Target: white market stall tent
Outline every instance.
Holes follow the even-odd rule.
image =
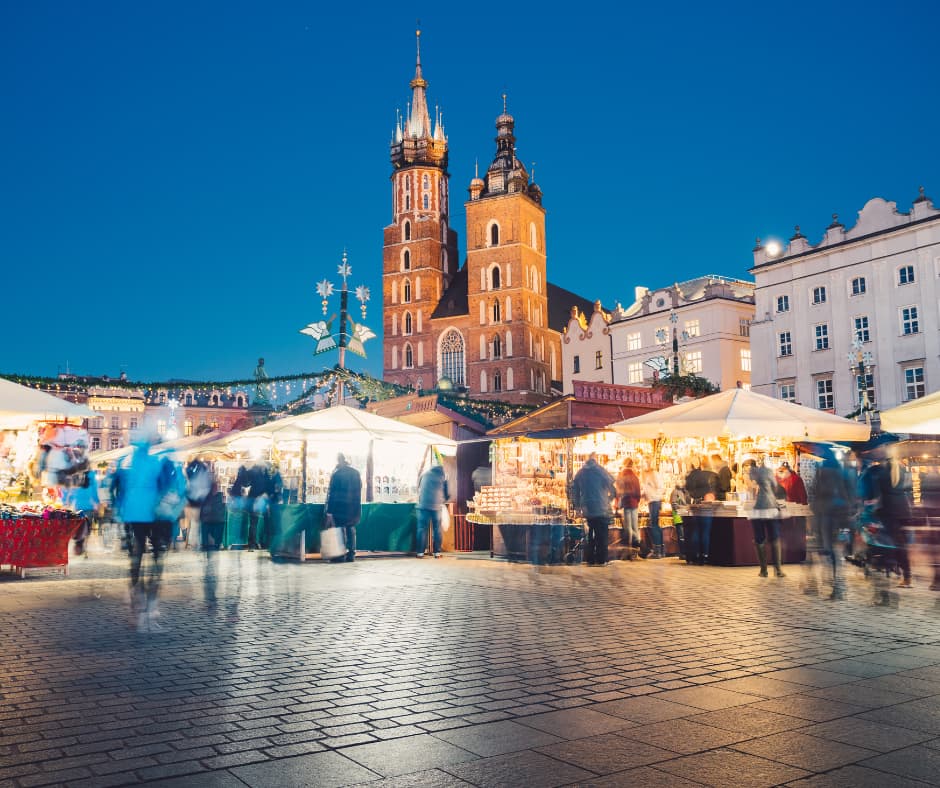
[[[940,391],[881,412],[881,428],[887,431],[914,434],[934,435],[940,434]]]
[[[361,471],[367,501],[413,500],[419,471],[430,463],[433,451],[450,458],[456,455],[456,441],[413,425],[343,405],[279,419],[224,437],[203,447],[209,449],[223,447],[240,455],[254,457],[278,455],[292,466],[280,471],[285,480],[295,473],[299,476],[299,501],[323,500],[331,473],[340,452],[346,455],[348,462]]]
[[[615,423],[609,428],[626,437],[645,438],[690,438],[710,436],[732,438],[758,435],[783,439],[842,442],[868,440],[871,426],[828,413],[745,390],[736,388]]]
[[[49,422],[79,424],[86,419],[96,418],[99,414],[85,406],[64,400],[47,393],[0,378],[0,430],[23,430],[37,422]]]

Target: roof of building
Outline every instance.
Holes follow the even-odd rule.
[[[755,282],[711,274],[676,283],[672,286],[648,290],[639,297],[627,308],[621,308],[614,311],[613,322],[629,319],[643,313],[645,303],[648,312],[657,312],[673,306],[671,301],[664,307],[649,308],[649,302],[654,294],[662,294],[674,290],[678,290],[680,306],[712,298],[721,298],[754,303]]]
[[[466,263],[457,272],[432,313],[432,319],[469,315],[468,296],[468,273]]]

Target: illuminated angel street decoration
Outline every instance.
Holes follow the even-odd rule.
[[[335,336],[333,332],[333,324],[336,318],[335,313],[330,318],[311,323],[299,332],[309,335],[316,341],[315,355],[335,348],[339,348],[339,368],[345,368],[345,352],[347,348],[358,355],[366,357],[363,342],[376,336],[368,327],[351,319],[348,314],[348,298],[349,292],[347,281],[352,272],[344,250],[342,261],[337,270],[343,281],[339,291],[340,295],[339,330]],[[328,301],[335,291],[334,284],[325,278],[316,284],[316,291],[321,300],[321,305],[324,317],[328,312]],[[354,292],[356,299],[360,301],[362,320],[366,317],[366,305],[370,298],[369,287],[357,286]]]

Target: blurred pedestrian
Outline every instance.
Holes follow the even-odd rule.
[[[766,544],[769,540],[772,553],[776,578],[785,577],[782,567],[782,549],[780,529],[780,515],[778,503],[781,493],[785,494],[782,488],[778,486],[774,472],[762,462],[750,465],[749,474],[753,487],[755,504],[751,514],[751,522],[755,547],[760,567],[759,577],[768,577],[768,560]]]
[[[422,473],[418,482],[418,499],[416,507],[416,558],[423,558],[427,548],[428,530],[430,525],[432,532],[432,549],[435,558],[441,558],[442,542],[441,511],[443,506],[450,498],[448,484],[444,470],[440,465],[433,465]]]
[[[840,533],[848,527],[848,519],[850,495],[846,488],[846,479],[841,465],[832,453],[827,451],[821,464],[817,469],[811,508],[813,516],[813,533],[817,554],[831,566],[832,578],[832,591],[829,599],[837,600],[845,597],[845,591],[843,573],[841,567],[842,557],[837,549]],[[815,593],[816,583],[813,577],[807,589],[807,593]]]
[[[215,610],[217,603],[216,591],[217,581],[217,570],[216,566],[217,554],[223,543],[227,513],[223,492],[219,487],[218,480],[211,466],[206,465],[206,472],[209,477],[209,490],[200,502],[198,514],[200,533],[198,541],[205,555],[204,591],[205,601],[209,610]]]
[[[361,520],[361,496],[362,486],[360,472],[349,464],[344,454],[340,453],[337,456],[337,464],[330,478],[325,508],[326,513],[332,515],[335,525],[343,529],[345,539],[346,555],[331,559],[333,563],[354,561],[356,552],[356,526]]]
[[[619,499],[623,521],[623,529],[622,542],[629,548],[638,549],[641,545],[638,521],[638,509],[642,493],[639,477],[634,470],[634,463],[632,458],[626,458],[620,471],[615,481],[615,486]]]
[[[136,617],[137,630],[141,632],[159,631],[157,601],[163,569],[163,560],[169,544],[172,525],[166,520],[158,521],[156,510],[166,490],[162,488],[166,479],[163,460],[151,453],[151,444],[159,439],[146,429],[133,434],[131,440],[133,448],[129,465],[119,472],[118,503],[121,520],[128,525],[131,536],[131,554],[130,571],[132,612]],[[149,576],[142,577],[142,558],[149,542],[152,553],[152,562]]]
[[[650,558],[657,559],[665,557],[663,539],[663,533],[659,522],[664,490],[661,476],[652,464],[647,464],[640,475],[641,491],[642,498],[646,501],[648,509],[648,526],[651,543],[651,549]]]
[[[613,478],[606,470],[598,464],[596,453],[591,453],[588,459],[574,477],[572,485],[572,504],[582,512],[587,522],[588,528],[587,562],[589,566],[606,566],[608,557],[608,530],[612,515],[611,504],[617,494]]]
[[[86,541],[96,520],[100,507],[97,476],[94,471],[87,471],[78,475],[77,485],[69,488],[65,491],[64,503],[83,516],[82,524],[74,536],[76,555],[84,555],[87,559]]]
[[[877,513],[881,521],[895,545],[898,567],[902,574],[902,579],[898,585],[903,588],[912,588],[912,579],[907,537],[904,527],[911,516],[911,501],[912,479],[908,469],[901,463],[896,446],[890,446],[887,461],[879,465],[880,470],[875,476],[880,502]]]

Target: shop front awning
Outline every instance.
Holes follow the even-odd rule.
[[[655,438],[724,437],[734,439],[750,436],[761,436],[792,440],[804,439],[818,441],[866,441],[871,433],[869,425],[810,408],[783,401],[754,392],[736,388],[612,424],[611,429],[626,437],[643,438]]]

